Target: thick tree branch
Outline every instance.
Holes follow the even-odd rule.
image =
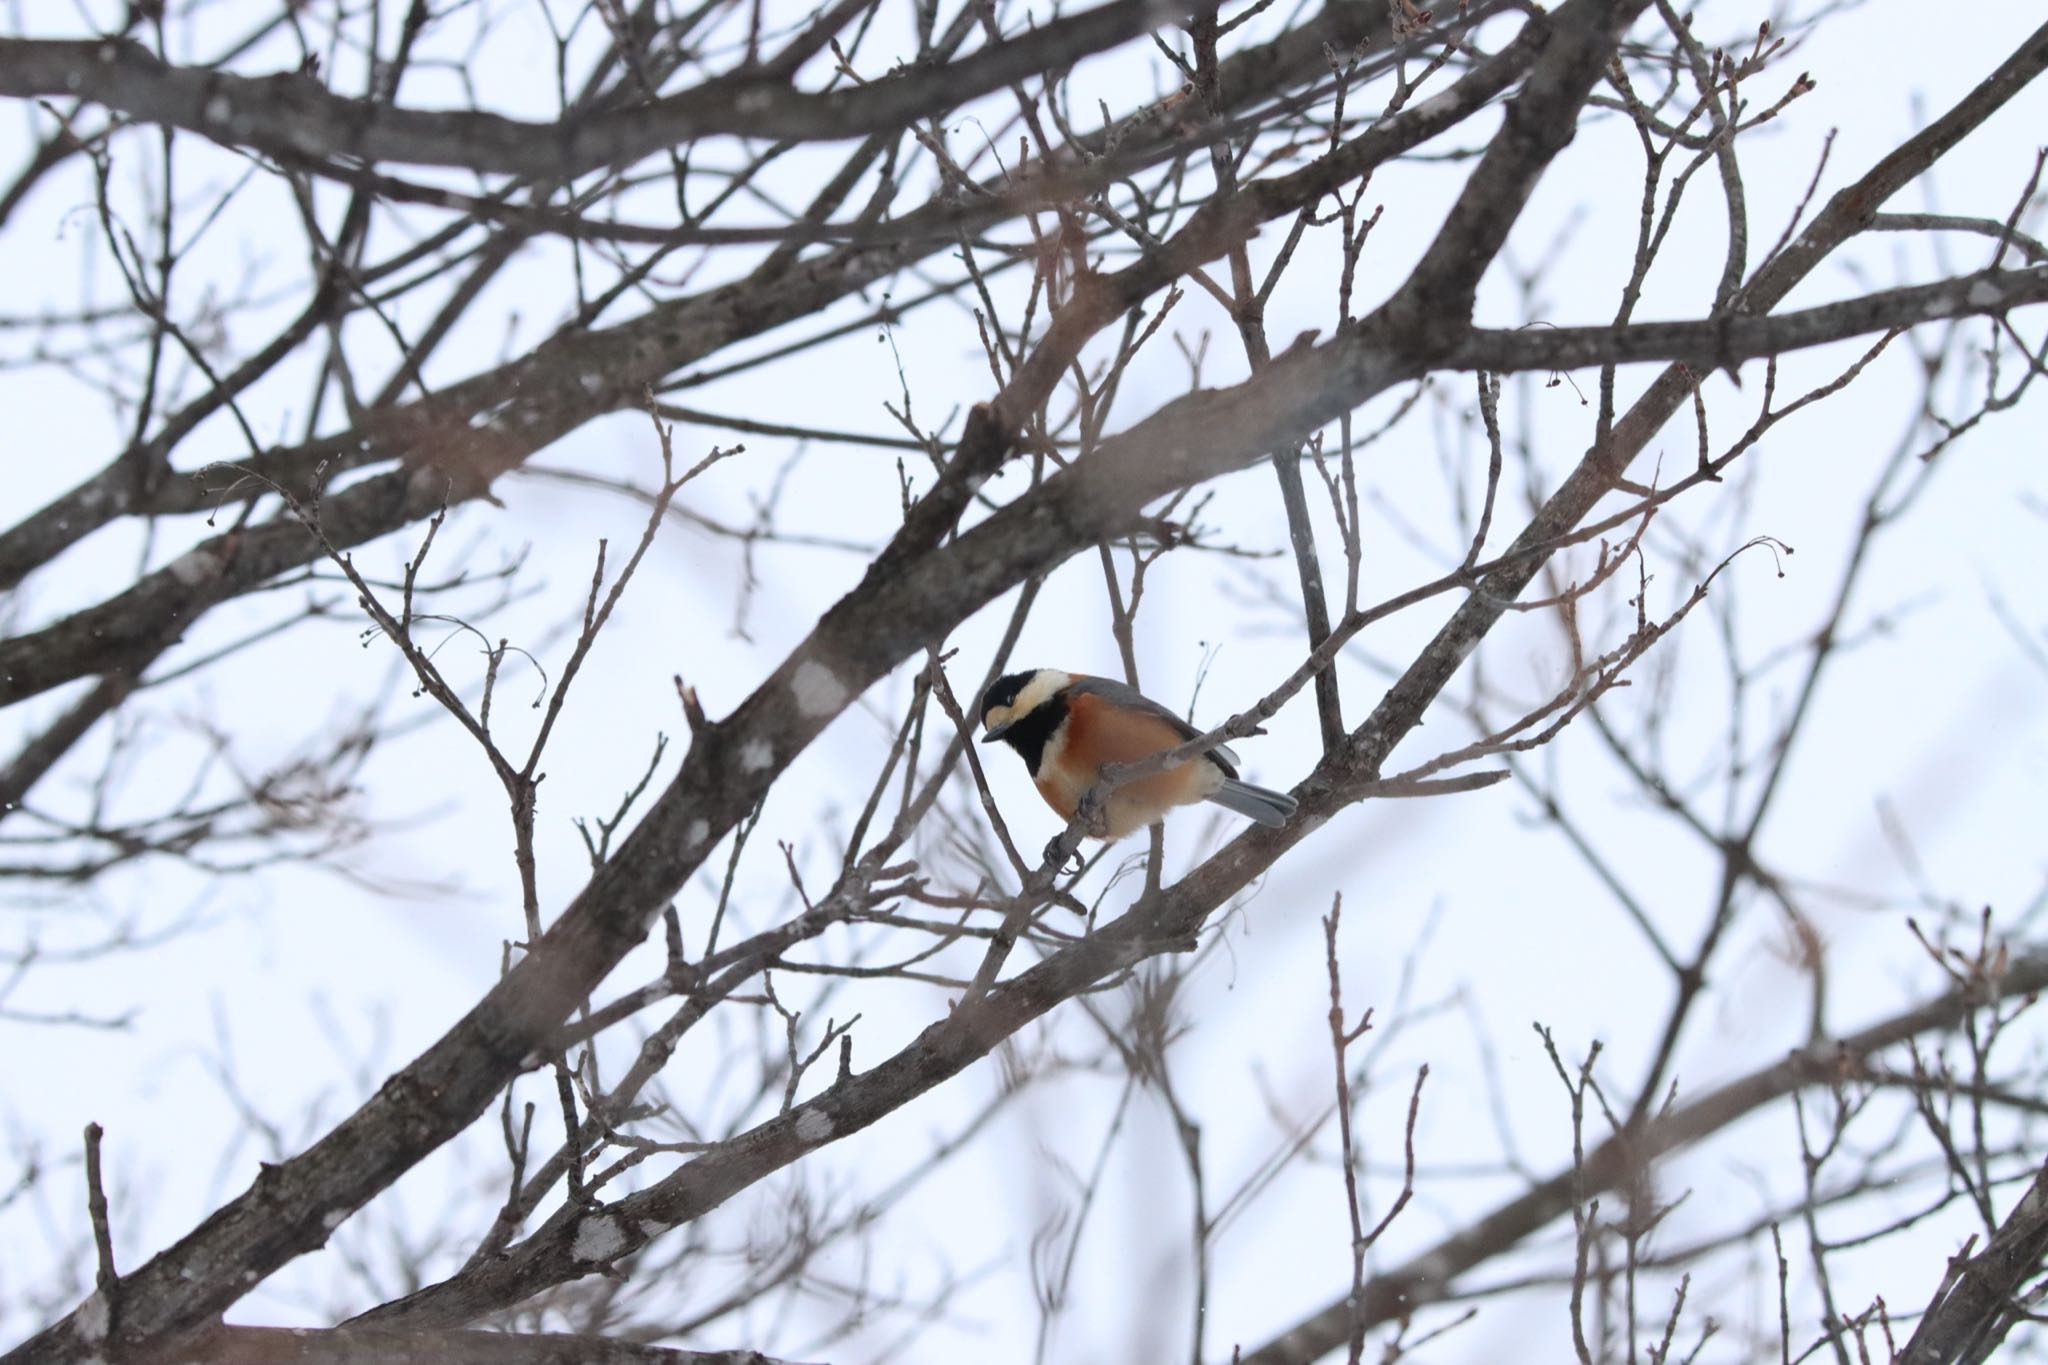
[[[1889,290],[1793,312],[1763,315],[1745,313],[1692,321],[1633,324],[1619,328],[1602,326],[1472,331],[1447,360],[1444,368],[1504,373],[1564,370],[1662,360],[1679,362],[1702,374],[1744,361],[1966,316],[1997,316],[2015,308],[2048,302],[2048,266],[1993,272]]]
[[[693,1350],[647,1345],[611,1337],[566,1333],[520,1333],[484,1331],[410,1332],[369,1329],[322,1330],[226,1327],[205,1338],[202,1348],[210,1365],[800,1365],[749,1350]]]
[[[1564,5],[1549,16],[1553,36],[1521,89],[1508,101],[1503,121],[1425,255],[1385,307],[1385,312],[1420,348],[1432,353],[1447,349],[1468,327],[1479,282],[1502,247],[1544,172],[1575,137],[1582,108],[1625,31],[1650,0],[1618,0],[1614,3]]]
[[[1967,1245],[1950,1260],[1947,1274],[1897,1361],[1899,1365],[1978,1365],[1996,1351],[2014,1326],[2036,1317],[2040,1295],[2023,1292],[2048,1266],[2048,1167],[2043,1167],[1980,1252]]]
[[[813,93],[795,90],[784,76],[733,75],[635,107],[572,115],[552,124],[535,124],[480,111],[406,109],[380,101],[337,96],[312,77],[288,73],[256,78],[164,63],[139,42],[115,37],[92,40],[0,39],[0,96],[65,96],[95,102],[137,120],[192,131],[221,143],[281,157],[408,163],[565,181],[596,170],[621,167],[692,139],[723,134],[790,141],[838,140],[898,128],[1128,41],[1182,15],[1204,12],[1206,3],[1160,5],[1156,0],[1115,0],[1090,11],[1058,18],[934,70],[912,69],[847,89]]]

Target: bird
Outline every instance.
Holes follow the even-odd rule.
[[[980,701],[981,743],[1005,742],[1022,757],[1041,796],[1063,820],[1071,820],[1106,765],[1130,763],[1173,749],[1203,732],[1129,685],[1105,678],[1040,668],[1002,676],[988,687]],[[1159,821],[1174,807],[1208,800],[1267,827],[1283,827],[1298,805],[1292,796],[1240,781],[1233,752],[1220,744],[1165,771],[1129,782],[1108,793],[1094,828],[1083,832],[1112,841]]]

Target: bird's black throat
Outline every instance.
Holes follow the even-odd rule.
[[[1030,773],[1037,777],[1045,747],[1067,716],[1067,698],[1057,694],[1014,722],[1002,735],[1002,742],[1016,750],[1024,760]]]

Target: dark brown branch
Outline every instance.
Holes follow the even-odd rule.
[[[1575,136],[1581,109],[1633,18],[1648,6],[1649,0],[1618,0],[1602,4],[1578,3],[1561,6],[1548,18],[1553,33],[1521,89],[1508,101],[1503,121],[1425,255],[1383,310],[1416,348],[1432,354],[1449,348],[1467,330],[1479,281],[1503,246],[1541,176]]]
[[[0,39],[0,96],[68,96],[97,103],[135,120],[196,132],[223,144],[296,159],[312,157],[433,165],[551,180],[569,180],[592,171],[623,166],[693,139],[722,134],[789,141],[837,140],[898,128],[1004,87],[1119,45],[1176,16],[1204,11],[1203,2],[1162,6],[1151,0],[1116,0],[1080,14],[1056,19],[934,70],[914,69],[845,89],[812,94],[794,89],[785,77],[729,76],[632,108],[577,115],[552,124],[533,124],[481,111],[409,109],[335,95],[314,78],[287,72],[259,78],[165,64],[141,44],[121,37],[76,41]]]
[[[406,1332],[359,1328],[320,1330],[243,1327],[225,1327],[203,1341],[204,1358],[216,1365],[798,1365],[749,1350],[692,1350],[641,1344],[613,1337],[564,1333],[528,1334],[484,1331]]]
[[[1677,361],[1701,373],[1747,360],[1960,317],[2002,314],[2008,310],[2048,301],[2048,266],[1952,278],[1928,285],[1903,287],[1793,312],[1762,315],[1742,314],[1684,322],[1638,323],[1623,327],[1587,327],[1473,331],[1445,362],[1445,368],[1502,372],[1555,371],[1658,360]]]
[[[2048,1258],[2048,1168],[2043,1168],[1981,1250],[1971,1253],[1975,1237],[1951,1258],[1947,1272],[1914,1333],[1897,1359],[1899,1365],[1975,1365],[1991,1356],[2014,1326],[2033,1317],[2034,1301],[2021,1291],[2040,1275]]]

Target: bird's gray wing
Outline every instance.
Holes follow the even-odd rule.
[[[1112,679],[1089,675],[1074,675],[1068,691],[1097,695],[1120,707],[1149,714],[1163,719],[1186,739],[1195,739],[1204,733],[1170,710],[1147,697],[1129,685]],[[1207,752],[1222,763],[1233,776],[1239,761],[1236,755],[1226,746],[1220,744]]]

